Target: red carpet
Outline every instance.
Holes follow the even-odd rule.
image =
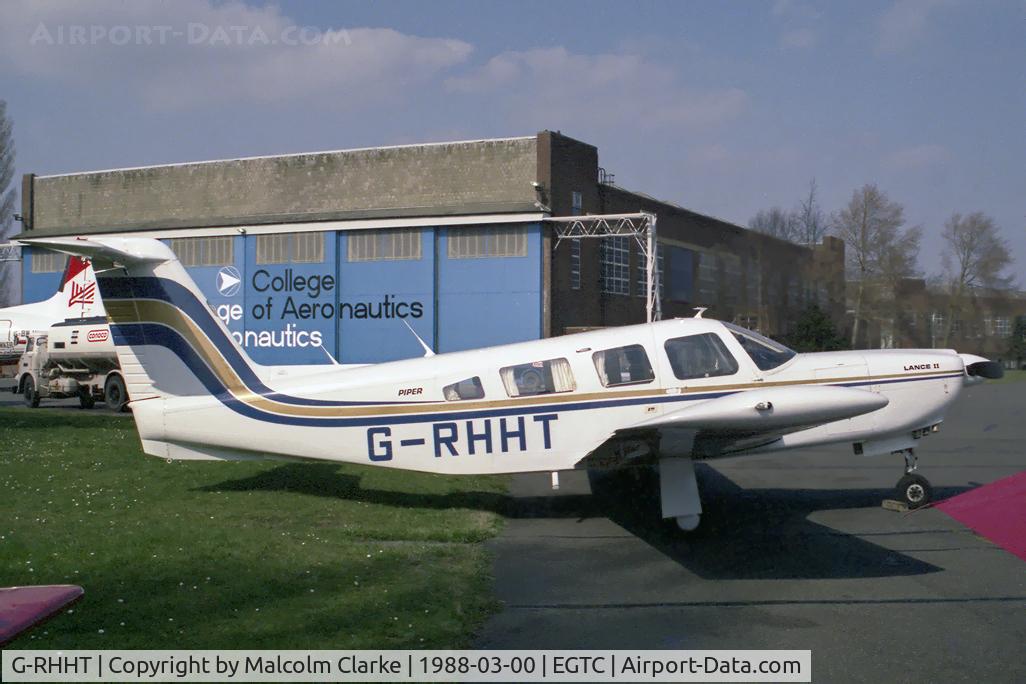
[[[1026,471],[1017,474],[942,501],[936,507],[982,536],[1022,559],[1026,561]]]
[[[22,631],[56,614],[83,595],[83,588],[72,585],[48,585],[42,586],[0,588],[0,645],[8,642]]]

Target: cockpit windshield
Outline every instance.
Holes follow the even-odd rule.
[[[777,342],[757,333],[730,323],[724,323],[760,370],[767,371],[777,368],[796,356],[796,352]]]

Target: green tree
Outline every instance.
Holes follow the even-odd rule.
[[[805,309],[797,320],[788,339],[789,346],[800,352],[834,351],[848,348],[845,339],[837,329],[829,316],[821,308],[814,304]]]
[[[1026,358],[1026,316],[1018,316],[1009,345],[1009,349],[1008,353],[1010,358],[1015,360],[1016,369],[1022,368],[1023,362]]]
[[[849,281],[854,282],[853,320],[851,346],[858,345],[861,322],[870,316],[894,320],[894,289],[901,279],[915,274],[921,234],[920,227],[904,228],[905,219],[902,206],[890,200],[886,194],[870,183],[855,191],[847,206],[833,218],[834,233],[846,243]]]
[[[1009,250],[1009,246],[991,217],[978,211],[965,216],[955,212],[946,223],[942,235],[945,245],[943,254],[944,276],[949,296],[949,305],[941,347],[948,347],[955,319],[968,307],[967,297],[980,289],[987,289],[996,293],[1007,290],[1012,284],[1013,278],[1009,271],[1014,261]]]
[[[7,116],[5,100],[0,100],[0,243],[6,242],[12,232],[16,198],[15,191],[13,186],[15,153],[11,121]],[[16,271],[13,263],[0,263],[0,307],[12,304],[15,300]]]

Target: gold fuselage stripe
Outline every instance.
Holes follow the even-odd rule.
[[[921,372],[779,381],[652,389],[624,390],[585,394],[567,393],[534,397],[487,401],[440,402],[401,405],[335,406],[312,406],[287,404],[269,398],[249,389],[212,342],[190,317],[176,307],[161,300],[137,299],[109,301],[105,304],[110,323],[157,323],[178,332],[189,343],[218,379],[236,399],[260,410],[281,415],[321,418],[404,415],[444,411],[482,410],[515,407],[529,407],[603,400],[650,397],[654,400],[668,396],[801,385],[816,385],[855,381],[863,383],[901,378],[917,378],[954,373],[957,369],[937,370]]]

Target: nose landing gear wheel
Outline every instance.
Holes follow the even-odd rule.
[[[897,492],[897,498],[908,506],[909,509],[915,509],[923,506],[930,502],[932,498],[932,488],[928,480],[920,475],[913,473],[909,473],[902,477],[899,481],[896,488]]]

